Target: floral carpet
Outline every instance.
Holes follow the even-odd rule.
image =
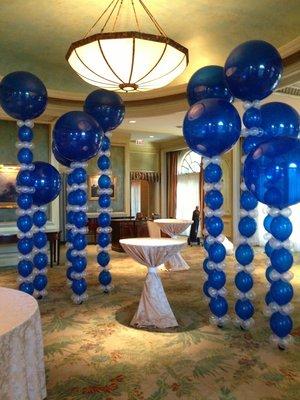
[[[295,344],[286,351],[280,351],[269,344],[269,329],[267,320],[263,313],[265,286],[264,270],[266,262],[264,254],[257,254],[255,276],[256,307],[255,324],[251,331],[241,331],[231,325],[222,329],[208,325],[208,307],[202,296],[202,270],[203,250],[198,247],[186,248],[182,254],[192,269],[174,273],[160,272],[167,297],[181,327],[163,332],[134,329],[128,325],[137,307],[147,269],[133,261],[124,254],[112,253],[112,268],[114,291],[108,295],[102,294],[97,283],[98,270],[95,261],[95,247],[89,246],[88,288],[89,298],[87,302],[79,306],[73,304],[70,299],[70,289],[66,287],[65,267],[55,267],[49,271],[48,297],[40,302],[44,337],[48,400],[162,400],[188,399],[200,400],[300,400],[300,270],[298,266],[294,267],[295,311],[293,315]],[[233,317],[234,300],[233,294],[234,260],[228,256],[228,284],[230,312]],[[7,268],[0,271],[0,286],[15,287],[16,269]]]

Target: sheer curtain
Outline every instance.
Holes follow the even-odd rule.
[[[138,212],[141,212],[141,182],[139,181],[133,181],[135,180],[131,181],[131,215],[135,217]]]
[[[179,151],[169,152],[167,154],[167,214],[169,218],[175,218],[177,206],[176,202],[178,196],[177,195],[177,177],[178,161],[178,157]]]
[[[177,176],[177,203],[176,218],[181,219],[187,219],[191,220],[193,211],[198,204],[199,207],[199,173],[190,173],[186,174],[182,174]],[[183,234],[189,235],[190,228],[188,228]]]

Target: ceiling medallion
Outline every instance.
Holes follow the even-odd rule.
[[[147,91],[159,88],[167,85],[183,72],[188,64],[188,49],[167,37],[162,29],[142,0],[136,0],[150,19],[157,31],[158,35],[143,33],[140,29],[140,25],[136,11],[135,0],[130,0],[136,24],[137,30],[122,32],[115,31],[116,26],[124,0],[113,0],[89,30],[83,39],[72,43],[65,57],[70,65],[81,78],[90,84],[113,91],[126,92]],[[88,36],[98,23],[106,15],[108,15],[99,33]],[[103,32],[109,23],[113,24],[112,32]]]

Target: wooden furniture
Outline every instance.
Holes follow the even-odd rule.
[[[49,242],[50,256],[50,267],[54,267],[53,266],[54,261],[57,265],[59,265],[60,259],[60,239],[61,233],[62,232],[59,231],[55,232],[46,232],[47,238]],[[0,234],[0,245],[3,244],[15,244],[19,241],[18,240],[17,234],[13,234],[5,235]]]
[[[132,219],[122,219],[112,219],[111,223],[112,231],[112,250],[120,252],[125,252],[119,242],[120,239],[128,238],[145,237],[149,237],[149,234],[147,226],[147,221],[143,220],[139,221]]]

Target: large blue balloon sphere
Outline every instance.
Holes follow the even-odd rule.
[[[97,262],[98,262],[100,266],[104,267],[109,264],[110,258],[109,253],[105,252],[106,251],[102,251],[98,253],[97,258]]]
[[[277,280],[272,283],[270,290],[272,297],[275,302],[281,306],[286,304],[290,302],[293,296],[293,289],[292,285],[288,282],[283,281],[281,280]]]
[[[60,164],[69,168],[71,165],[72,161],[62,156],[57,149],[55,142],[53,140],[52,145],[52,152],[55,158]]]
[[[223,67],[215,65],[210,65],[199,69],[193,74],[188,83],[187,90],[187,97],[190,106],[201,100],[209,98],[221,98],[232,103],[233,97],[227,85],[226,81],[224,77],[224,71]]]
[[[220,318],[224,316],[227,313],[228,309],[228,304],[225,298],[221,296],[211,298],[209,305],[210,309],[213,314]]]
[[[272,102],[263,105],[260,110],[261,114],[261,127],[263,130],[265,135],[269,137],[298,137],[299,131],[299,115],[297,111],[292,107],[287,104],[279,102]]]
[[[216,216],[211,216],[213,217],[206,218],[205,221],[205,226],[209,234],[215,237],[216,237],[222,233],[224,226],[223,222],[221,218]]]
[[[222,169],[219,164],[211,163],[207,165],[207,166],[204,170],[204,181],[208,183],[215,183],[220,181],[222,177]]]
[[[254,255],[254,253],[252,247],[248,244],[242,244],[238,246],[235,252],[235,256],[238,263],[244,266],[249,264],[253,261]]]
[[[212,209],[212,210],[216,210],[220,208],[223,204],[223,197],[222,193],[218,190],[213,189],[206,192],[204,200],[208,207]]]
[[[84,105],[84,111],[92,116],[99,124],[104,132],[110,131],[116,129],[122,122],[124,118],[125,112],[125,106],[122,99],[118,94],[108,90],[102,89],[98,89],[89,94],[86,99]]]
[[[99,277],[99,283],[104,286],[106,286],[110,284],[112,280],[111,274],[108,270],[104,270],[100,272]]]
[[[256,148],[262,143],[267,141],[269,139],[265,136],[255,136],[249,135],[251,136],[246,137],[243,142],[243,150],[245,154],[249,154],[250,152]]]
[[[30,171],[30,175],[32,186],[34,187],[35,191],[32,196],[34,204],[38,206],[47,204],[51,202],[59,195],[61,187],[61,178],[59,172],[50,164],[40,161],[32,163],[35,167],[33,171]]]
[[[226,276],[224,272],[220,270],[215,269],[210,272],[208,279],[209,286],[217,290],[219,290],[225,285],[226,281]]]
[[[246,320],[250,319],[253,316],[254,312],[254,307],[252,303],[247,299],[246,300],[242,300],[238,299],[235,305],[235,311],[239,318],[240,318],[245,321]]]
[[[270,257],[271,262],[273,267],[280,273],[284,273],[290,269],[293,264],[293,256],[291,252],[287,249],[285,248],[281,248],[279,249],[274,249]]]
[[[243,191],[241,195],[240,200],[241,207],[247,211],[249,211],[255,209],[257,206],[258,202],[254,195],[249,191]]]
[[[246,159],[244,169],[244,174],[246,186],[255,196],[259,201],[271,207],[284,208],[300,202],[300,185],[298,184],[300,180],[300,140],[293,138],[273,138],[273,139],[260,145],[257,149],[251,152]]]
[[[44,112],[47,104],[47,91],[45,86],[39,78],[28,72],[22,71],[18,71],[6,75],[2,80],[0,84],[0,104],[4,111],[10,116],[17,119],[24,120],[37,118],[39,116]]]
[[[103,132],[96,120],[91,116],[84,112],[80,111],[71,111],[60,117],[55,124],[53,131],[53,136],[56,148],[59,154],[66,159],[73,161],[83,162],[88,160],[96,155],[100,149]]]
[[[270,44],[261,40],[252,40],[243,43],[236,47],[229,55],[225,63],[225,77],[229,88],[234,96],[242,100],[254,101],[263,99],[270,95],[277,86],[281,77],[282,71],[282,62],[279,52]]]
[[[290,334],[293,328],[293,322],[290,316],[288,315],[281,314],[280,312],[276,312],[271,316],[270,321],[270,326],[272,330],[278,337],[283,338]]]
[[[72,283],[72,289],[74,293],[80,296],[81,295],[85,292],[87,288],[87,284],[85,280],[85,279],[81,278],[83,279],[76,280],[78,279],[74,279]]]
[[[288,218],[281,215],[278,216],[273,218],[271,223],[270,226],[270,231],[273,236],[279,241],[283,241],[287,240],[292,233],[293,229],[292,223],[291,222]]]
[[[215,242],[209,247],[208,251],[210,260],[216,263],[220,263],[225,259],[226,255],[226,250],[223,244],[218,242]]]
[[[183,132],[186,142],[191,150],[199,154],[207,157],[211,157],[219,155],[231,149],[239,138],[241,129],[241,121],[238,113],[234,106],[225,100],[221,99],[204,99],[191,106],[185,117],[183,125]]]
[[[245,293],[252,289],[253,285],[253,280],[251,274],[248,273],[244,271],[239,271],[235,277],[235,284],[238,289],[239,290],[244,293]]]
[[[239,233],[240,231],[241,235],[248,238],[252,236],[256,231],[257,224],[256,223],[255,219],[252,218],[248,216],[241,218],[238,225]]]

